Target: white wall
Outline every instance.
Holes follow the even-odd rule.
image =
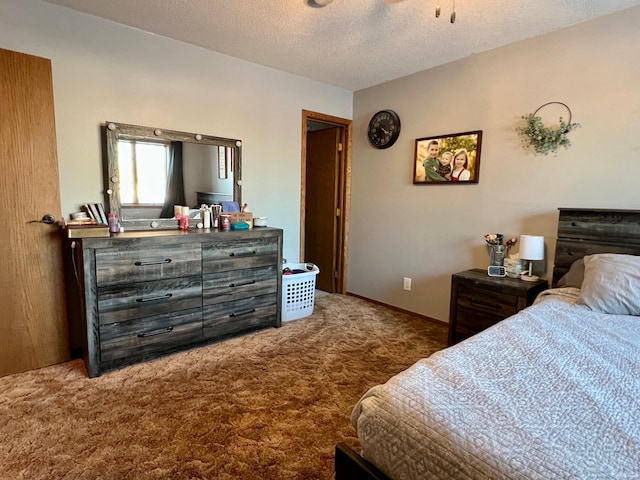
[[[450,273],[473,267],[486,267],[488,259],[482,240],[483,233],[500,232],[513,237],[523,233],[546,235],[550,272],[559,207],[640,208],[637,184],[640,173],[640,58],[635,51],[640,43],[640,7],[536,38],[354,93],[118,25],[35,0],[1,0],[0,5],[0,47],[52,59],[62,206],[65,215],[87,202],[102,201],[101,146],[99,128],[106,120],[243,139],[243,197],[257,216],[269,216],[269,223],[285,229],[285,257],[294,262],[299,256],[300,141],[302,108],[354,120],[351,229],[348,291],[442,320],[448,319]],[[411,185],[415,138],[475,130],[484,130],[479,185],[439,186]],[[533,156],[523,153],[514,129],[521,116],[554,99],[568,104],[583,127],[569,134],[574,146],[553,156]],[[373,112],[390,107],[401,115],[402,132],[398,143],[388,150],[376,151],[366,141],[366,126]],[[413,277],[413,291],[402,292],[402,276]]]
[[[548,254],[547,274],[551,273],[559,207],[640,208],[640,55],[636,54],[640,39],[640,6],[625,11],[478,55],[365,90],[354,94],[354,131],[351,229],[348,291],[441,320],[448,320],[450,274],[473,267],[486,268],[489,261],[482,235],[490,233],[545,235]],[[478,185],[412,185],[415,138],[483,129],[480,178]],[[560,101],[569,105],[580,128],[570,133],[571,147],[548,157],[525,154],[514,129],[522,117],[548,101]],[[367,123],[375,111],[388,108],[398,112],[403,126],[398,142],[390,149],[378,151],[368,145],[366,134]],[[553,122],[565,111],[550,108],[539,113]],[[412,292],[402,291],[403,276],[413,278]],[[464,24],[454,25],[451,35]]]
[[[295,262],[299,256],[300,178],[302,109],[351,119],[353,94],[347,91],[123,26],[35,0],[1,0],[0,5],[0,47],[52,59],[62,210],[65,215],[78,210],[83,203],[103,201],[102,163],[100,127],[106,120],[241,139],[243,143],[243,198],[255,215],[269,217],[269,225],[284,227],[284,256]]]

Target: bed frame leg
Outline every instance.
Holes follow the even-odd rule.
[[[363,458],[346,444],[342,442],[335,446],[335,480],[392,480],[379,470],[372,464]]]

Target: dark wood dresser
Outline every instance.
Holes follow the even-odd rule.
[[[177,230],[165,231],[126,232],[104,238],[86,238],[69,240],[73,268],[69,275],[75,277],[77,289],[79,327],[83,329],[83,355],[89,376],[94,377],[110,370],[207,343],[259,329],[281,326],[282,250],[282,229],[264,228],[241,231],[224,231],[195,230],[185,233]]]
[[[507,277],[489,277],[486,269],[472,269],[452,275],[448,345],[452,345],[481,331],[493,325],[532,304],[539,293],[548,288],[548,282],[543,279],[531,282]]]

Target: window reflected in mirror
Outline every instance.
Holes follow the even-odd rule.
[[[118,143],[118,164],[120,175],[120,186],[121,202],[123,207],[148,206],[162,206],[166,195],[167,175],[169,159],[170,142],[155,142],[121,139]]]

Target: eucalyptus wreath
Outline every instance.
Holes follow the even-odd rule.
[[[532,148],[537,153],[546,155],[553,152],[554,154],[560,146],[566,149],[572,144],[566,134],[581,126],[580,123],[571,123],[571,111],[565,104],[558,102],[550,102],[539,107],[533,114],[529,114],[521,117],[525,122],[523,126],[516,127],[516,131],[521,135],[524,149]],[[559,119],[558,125],[552,128],[545,126],[540,116],[535,115],[541,108],[552,103],[558,103],[566,107],[569,112],[569,119],[566,123],[561,115]]]

